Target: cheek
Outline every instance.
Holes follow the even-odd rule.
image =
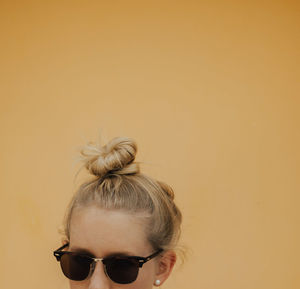
[[[152,289],[153,287],[153,279],[149,278],[138,278],[135,282],[126,285],[122,284],[111,283],[109,289]],[[70,289],[89,289],[89,285],[87,284],[82,284],[82,282],[78,282],[70,281],[69,283]]]
[[[70,289],[88,289],[88,286],[86,282],[78,282],[70,280],[69,281],[69,285]]]

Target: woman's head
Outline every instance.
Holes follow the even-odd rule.
[[[94,177],[93,179],[83,184],[75,194],[67,212],[65,224],[65,233],[67,238],[70,239],[70,227],[73,211],[79,208],[93,205],[99,208],[109,210],[117,210],[124,211],[133,215],[143,217],[145,224],[145,229],[148,236],[148,240],[154,249],[173,249],[178,239],[180,232],[181,214],[174,202],[174,194],[171,188],[165,184],[140,173],[139,164],[134,162],[137,150],[137,145],[132,139],[126,138],[115,138],[106,145],[102,147],[97,147],[91,144],[85,147],[81,152],[85,166]]]
[[[105,257],[105,255],[128,252],[127,255],[141,256],[145,257],[161,249],[163,253],[158,257],[144,265],[135,282],[127,285],[114,285],[106,288],[133,288],[149,289],[158,277],[162,283],[167,277],[175,262],[176,256],[173,251],[180,234],[181,214],[174,202],[174,193],[170,187],[141,173],[138,163],[134,162],[137,150],[137,145],[131,138],[115,138],[103,147],[90,144],[83,149],[81,153],[85,166],[92,175],[92,179],[82,184],[72,199],[66,214],[64,231],[69,245],[68,251],[75,250],[86,250],[96,257]],[[88,282],[81,282],[71,281],[71,288],[105,288],[107,287],[97,287],[101,278],[97,282],[93,278]]]

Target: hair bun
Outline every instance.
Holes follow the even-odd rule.
[[[102,147],[94,144],[90,143],[85,147],[81,151],[82,158],[85,163],[85,167],[89,170],[90,173],[100,178],[102,178],[110,174],[117,174],[121,175],[126,174],[134,174],[139,172],[139,165],[134,162],[137,151],[137,147],[136,143],[133,139],[124,137],[116,137]]]

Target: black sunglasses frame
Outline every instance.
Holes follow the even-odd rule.
[[[128,284],[133,282],[137,279],[136,278],[133,280],[127,283],[121,283],[117,282],[110,277],[108,273],[106,267],[108,263],[109,265],[109,261],[116,259],[116,257],[99,258],[95,258],[85,254],[81,253],[74,252],[68,251],[63,251],[63,249],[69,246],[69,243],[67,243],[62,246],[53,252],[53,253],[56,258],[56,260],[60,262],[63,255],[66,254],[75,254],[83,257],[86,258],[91,261],[90,264],[89,274],[85,278],[81,280],[76,280],[78,281],[82,281],[87,279],[92,275],[95,268],[95,266],[98,261],[102,261],[104,268],[105,273],[110,280],[118,284]],[[146,257],[136,256],[126,256],[121,258],[124,258],[134,260],[138,262],[137,265],[138,263],[137,271],[147,262],[149,261],[163,252],[163,249],[158,250],[152,254]],[[66,276],[66,277],[70,279],[70,278]],[[138,271],[137,274],[138,276]]]

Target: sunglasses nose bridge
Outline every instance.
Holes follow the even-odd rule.
[[[97,262],[101,261],[104,259],[102,258],[92,258],[93,260],[90,264],[90,268],[89,277],[92,275],[95,269]]]
[[[96,288],[100,288],[99,285],[101,282],[101,288],[108,288],[108,282],[107,284],[109,278],[107,275],[105,264],[103,262],[104,258],[93,258],[92,257],[93,261],[90,265],[90,269],[89,276],[86,278],[90,278],[91,282],[91,288],[95,288],[93,286]],[[102,264],[99,264],[98,268],[97,266],[97,262],[100,262],[101,260]],[[99,268],[102,267],[103,269]],[[103,274],[104,272],[104,276]]]
[[[94,262],[93,261],[94,267],[95,270],[96,263],[101,261],[102,263],[104,272],[107,277],[111,280],[110,276],[108,275],[107,270],[106,264],[107,263],[103,262],[104,258],[93,258]]]
[[[103,260],[105,258],[93,258],[92,257],[93,261],[90,265],[90,268],[89,277],[92,275],[95,269],[97,262],[99,262]],[[105,272],[106,274],[106,269]]]

